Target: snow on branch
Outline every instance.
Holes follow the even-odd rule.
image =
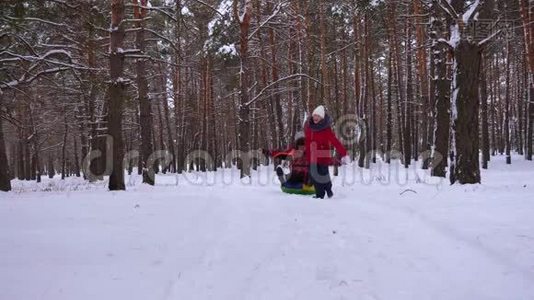
[[[23,37],[17,34],[9,33],[7,33],[6,36],[11,36],[18,40],[22,42],[22,44],[26,47],[29,52],[35,56],[38,56],[38,54],[32,45]],[[3,52],[0,53],[0,54],[1,55]]]
[[[179,53],[179,51],[174,42],[168,38],[157,32],[151,29],[144,28],[143,30],[150,33],[159,38],[165,41],[170,44],[170,45],[176,53]]]
[[[0,62],[21,61],[26,61],[31,63],[31,64],[20,78],[7,82],[0,82],[0,88],[15,88],[17,85],[30,83],[42,76],[47,74],[51,74],[73,69],[84,70],[94,69],[73,62],[72,54],[68,51],[64,49],[52,49],[42,54],[39,54],[28,44],[31,53],[30,55],[26,55],[5,51],[0,52]],[[33,74],[36,71],[44,66],[45,69]],[[61,45],[54,45],[59,47]]]
[[[67,56],[69,62],[73,60],[70,53],[64,50],[60,49],[54,49],[49,51],[42,55],[22,55],[18,54],[8,51],[1,52],[0,55],[6,55],[12,58],[14,58],[18,60],[23,60],[33,62],[37,61],[41,61],[54,62],[54,61],[47,60],[49,56],[60,54]],[[9,58],[4,58],[7,59]],[[12,60],[14,59],[9,59]]]
[[[450,44],[452,48],[456,48],[459,44],[461,40],[461,35],[460,28],[458,24],[455,24],[450,26],[450,37],[449,44]]]
[[[29,55],[22,55],[14,53],[7,51],[1,52],[0,55],[6,55],[9,57],[3,57],[0,61],[4,62],[11,61],[19,61],[21,60],[31,62],[36,64],[29,67],[28,71],[31,71],[39,66],[41,62],[48,63],[58,66],[61,66],[73,69],[90,70],[96,70],[96,69],[74,63],[70,52],[62,49],[54,49],[49,51],[44,54],[35,56]],[[66,62],[55,59],[49,59],[59,55],[66,57]]]
[[[31,17],[18,18],[7,16],[4,17],[6,18],[13,21],[28,21],[45,23],[46,24],[60,27],[64,27],[68,28],[68,25],[64,23],[58,23],[43,19],[39,18]]]
[[[42,47],[53,48],[66,49],[70,49],[78,51],[83,51],[83,49],[79,47],[72,45],[56,44],[52,44],[40,43],[39,46]]]
[[[497,30],[499,31],[495,32],[491,35],[486,38],[478,43],[479,46],[482,47],[483,47],[497,36],[502,33],[502,30]]]
[[[54,67],[56,68],[52,68],[46,69],[35,74],[28,78],[26,78],[26,74],[22,76],[19,80],[14,80],[10,82],[5,82],[0,84],[0,88],[4,89],[5,88],[12,88],[18,85],[23,84],[31,83],[32,82],[36,79],[44,75],[56,73],[68,70],[71,68],[61,67]]]
[[[73,9],[77,9],[79,6],[79,4],[75,5],[72,5],[66,2],[67,1],[53,0],[49,0],[47,1],[53,2],[67,6],[69,8]]]
[[[480,8],[480,0],[475,0],[469,7],[467,11],[463,14],[462,19],[464,23],[464,24],[468,24],[468,22],[472,19],[475,14],[475,12],[479,10]]]
[[[224,14],[214,7],[208,4],[203,1],[199,0],[193,0],[193,1],[205,6],[211,10],[215,12],[222,17],[224,17]]]
[[[245,0],[245,2],[242,15],[239,13],[238,2],[238,0],[233,0],[233,9],[234,19],[238,21],[239,24],[249,23],[250,21],[251,16],[252,12],[252,0]]]
[[[249,40],[263,27],[272,19],[278,15],[278,14],[281,10],[288,2],[280,2],[274,7],[273,11],[270,16],[257,27],[248,37]]]
[[[439,0],[437,4],[438,4],[446,14],[448,14],[451,19],[456,20],[459,18],[459,14],[456,11],[452,6],[448,0]]]

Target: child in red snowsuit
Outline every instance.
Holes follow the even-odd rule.
[[[309,164],[306,156],[305,141],[304,136],[296,140],[293,146],[287,150],[283,151],[274,150],[266,152],[274,158],[277,158],[291,161],[291,173],[287,175],[284,174],[281,166],[278,166],[276,170],[277,175],[282,185],[288,187],[297,187],[295,186],[308,183],[308,176]]]

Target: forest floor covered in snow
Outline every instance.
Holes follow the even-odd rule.
[[[282,194],[270,166],[253,173],[251,183],[240,182],[237,170],[223,170],[210,174],[192,173],[177,177],[171,174],[158,176],[154,187],[142,185],[138,175],[128,177],[126,192],[108,192],[104,183],[88,184],[77,178],[45,179],[39,184],[13,180],[14,192],[0,194],[0,300],[47,299],[155,299],[502,299],[534,299],[534,164],[515,156],[512,166],[507,166],[502,158],[496,156],[482,175],[482,185],[454,186],[429,178],[426,172],[413,169],[405,170],[396,164],[391,168],[378,164],[365,171],[349,166],[343,167],[334,182],[334,199],[317,200],[307,196]]]

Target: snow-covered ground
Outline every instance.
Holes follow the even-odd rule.
[[[263,168],[253,175],[251,184],[239,182],[236,171],[222,171],[206,175],[198,174],[176,177],[169,175],[158,176],[156,187],[142,186],[137,175],[129,179],[127,192],[107,192],[104,183],[87,184],[76,178],[45,180],[41,184],[13,181],[14,192],[0,194],[0,300],[51,299],[141,299],[470,299],[534,300],[534,164],[516,156],[512,166],[506,166],[501,158],[494,158],[488,171],[483,172],[483,184],[472,186],[453,186],[430,179],[421,171],[372,167],[372,172],[346,166],[335,179],[334,199],[321,200],[281,193],[270,168]]]

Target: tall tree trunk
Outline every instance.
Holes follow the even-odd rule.
[[[455,75],[453,90],[453,100],[455,107],[453,108],[454,124],[454,137],[456,154],[455,157],[454,178],[453,182],[457,181],[461,184],[467,184],[480,183],[481,179],[480,175],[479,154],[479,132],[477,124],[479,124],[479,101],[478,88],[472,88],[479,86],[480,54],[480,47],[475,43],[465,40],[461,40],[455,51]]]
[[[369,137],[370,135],[369,131],[368,110],[369,88],[369,54],[368,23],[368,18],[367,13],[364,15],[363,26],[363,51],[362,55],[364,61],[362,65],[363,70],[363,78],[361,100],[358,104],[358,109],[359,115],[362,120],[365,130],[361,133],[366,135],[364,138],[360,138],[359,145],[359,153],[358,166],[361,168],[368,168],[369,166],[367,152],[369,150],[368,146],[370,141]]]
[[[432,49],[435,75],[434,82],[435,103],[434,112],[435,117],[434,152],[432,160],[432,176],[442,177],[446,177],[447,169],[447,159],[449,151],[450,129],[450,88],[451,82],[447,75],[448,53],[448,49],[438,42],[437,32],[442,32],[445,25],[444,17],[438,11],[436,2],[433,6],[435,10],[432,25],[432,38],[433,42]]]
[[[372,60],[372,46],[371,39],[372,41],[370,26],[369,14],[366,12],[364,24],[365,44],[366,51],[365,49],[366,69],[365,90],[364,108],[366,127],[366,136],[365,143],[366,141],[364,156],[365,154],[365,162],[364,167],[368,169],[370,166],[371,159],[374,154],[374,149],[372,149],[373,123],[372,115],[372,111],[374,103],[373,81],[374,76],[373,74],[374,72]]]
[[[3,120],[0,115],[0,166],[0,181],[0,191],[4,191],[6,192],[11,190],[11,177],[9,171],[6,147],[4,138],[3,125]],[[0,107],[3,107],[3,92],[0,91]],[[0,114],[3,112],[0,110]]]
[[[488,118],[488,103],[487,86],[486,73],[484,70],[480,75],[480,93],[481,111],[481,115],[482,121],[481,119],[482,141],[482,168],[487,169],[488,167],[488,163],[490,159],[489,137]],[[484,60],[481,63],[481,68],[484,68],[485,65]]]
[[[207,83],[208,93],[207,91],[208,99],[208,111],[209,133],[210,139],[209,144],[210,152],[209,152],[212,158],[210,169],[212,171],[217,171],[217,166],[219,161],[218,157],[217,128],[217,120],[215,108],[215,103],[213,89],[213,65],[212,58],[208,56],[208,78]]]
[[[451,27],[451,36],[459,38],[457,42],[453,47],[455,65],[453,87],[453,96],[452,100],[454,103],[453,111],[454,121],[453,127],[454,131],[454,141],[456,152],[454,168],[454,178],[451,177],[451,183],[457,181],[461,184],[472,184],[481,182],[479,158],[479,125],[479,109],[480,105],[479,96],[479,75],[481,64],[483,50],[483,46],[475,39],[469,36],[470,32],[463,30],[464,24],[459,23],[463,20],[456,19]],[[471,5],[480,5],[480,7],[475,7],[478,11],[477,16],[481,19],[490,19],[493,12],[493,0],[487,0],[481,3],[477,2]],[[465,0],[453,0],[451,5],[457,11],[461,11],[465,5]],[[465,26],[468,28],[473,23],[474,16],[467,18]]]
[[[177,173],[181,174],[184,169],[184,143],[182,143],[183,132],[184,108],[183,110],[182,95],[183,93],[182,88],[180,62],[181,64],[182,49],[181,45],[182,39],[182,34],[181,30],[182,22],[182,15],[181,13],[182,9],[181,0],[177,0],[175,9],[176,13],[175,15],[176,19],[174,27],[174,34],[177,41],[174,56],[174,61],[176,65],[174,68],[173,85],[173,93],[174,97],[173,101],[174,107],[175,134],[176,144],[176,163]]]
[[[370,125],[371,134],[368,136],[371,140],[369,146],[371,158],[371,163],[376,163],[376,156],[378,148],[377,147],[377,135],[378,131],[377,120],[377,112],[376,114],[377,106],[377,101],[375,85],[375,69],[372,54],[370,60],[370,86],[371,94],[370,92],[371,100],[370,107],[371,111],[370,114],[371,118]],[[373,52],[371,48],[371,53]]]
[[[35,125],[34,116],[34,111],[30,106],[29,115],[29,123],[31,130],[31,137],[30,139],[33,151],[31,160],[32,162],[32,168],[31,175],[32,179],[36,180],[37,183],[41,182],[41,177],[40,154],[40,135]]]
[[[357,114],[360,114],[359,103],[361,99],[361,73],[360,69],[361,61],[361,36],[359,28],[360,26],[360,19],[356,12],[353,21],[354,41],[355,45],[354,54],[354,91],[355,109]]]
[[[354,105],[352,111],[354,113],[361,119],[364,116],[360,108],[361,97],[362,95],[361,79],[363,75],[361,71],[362,59],[361,50],[362,46],[360,28],[361,19],[356,11],[352,21],[354,40],[354,90]],[[353,143],[352,149],[353,157],[355,157],[357,149],[360,153],[360,157],[358,160],[358,166],[361,167],[363,166],[363,162],[361,160],[361,154],[363,147],[362,139],[360,139],[357,143]],[[364,134],[361,131],[360,134]]]
[[[201,78],[199,87],[198,98],[198,114],[200,117],[200,122],[199,126],[200,130],[200,150],[207,152],[209,151],[208,146],[208,121],[207,119],[208,113],[207,109],[208,105],[207,89],[208,65],[206,57],[202,57],[200,65],[200,72]],[[199,158],[199,167],[200,171],[205,172],[207,171],[206,166],[206,160]]]
[[[20,181],[25,179],[24,170],[24,150],[23,135],[23,131],[20,127],[17,131],[17,149],[16,153],[17,159],[17,177]]]
[[[491,154],[492,156],[496,155],[497,148],[496,125],[496,94],[495,89],[496,91],[496,86],[494,78],[496,77],[495,75],[492,56],[488,58],[490,69],[492,71],[488,72],[491,74],[490,80],[491,94],[490,110],[491,110],[490,118],[491,128]]]
[[[506,81],[505,107],[504,136],[506,146],[506,164],[511,164],[511,152],[510,119],[511,86],[510,79],[510,64],[511,56],[510,43],[510,39],[508,38],[506,50]]]
[[[387,81],[387,100],[386,115],[387,113],[386,122],[386,163],[390,164],[391,160],[392,142],[393,129],[392,125],[393,121],[392,114],[392,83],[393,79],[392,64],[392,51],[390,47],[388,54]]]
[[[272,118],[276,119],[276,117],[273,100],[266,103],[262,102],[262,106],[267,110],[269,116],[271,116],[271,119],[267,118],[266,121],[268,123],[269,133],[269,137],[270,145],[266,145],[270,147],[279,149],[282,148],[281,144],[281,140],[277,136],[277,124]],[[262,63],[258,67],[262,70],[259,72],[261,75],[261,84],[260,88],[263,88],[268,85],[268,75],[267,64],[268,58],[266,52],[266,47],[264,42],[263,35],[261,28],[259,28],[257,33],[260,53],[262,59]],[[261,1],[257,1],[256,6],[256,23],[258,27],[261,27]]]
[[[106,150],[106,137],[102,135],[104,131],[100,130],[102,118],[98,116],[96,99],[98,91],[100,87],[97,84],[97,72],[90,71],[87,76],[88,80],[87,87],[86,110],[89,115],[89,141],[91,151],[99,151],[101,156],[90,161],[88,166],[85,166],[84,174],[86,174],[90,182],[93,182],[99,180],[103,180],[106,162],[105,156]],[[90,68],[98,68],[96,51],[98,47],[96,41],[97,38],[93,24],[95,20],[92,13],[88,13],[86,22],[87,34],[86,50],[87,48],[87,63]],[[84,2],[87,6],[85,7],[86,11],[91,12],[91,7],[90,2]],[[101,115],[105,115],[106,106],[105,104]]]
[[[159,135],[158,133],[159,141],[159,146],[158,150],[167,151],[167,146],[165,143],[164,124],[163,120],[162,103],[164,99],[158,97],[157,102],[155,103],[157,111],[158,123]],[[161,165],[161,171],[162,171],[163,174],[166,174],[168,166],[166,165],[162,165],[160,164],[163,162],[158,160],[157,164]],[[160,92],[158,94],[162,93],[164,92]],[[156,90],[158,90],[157,87]]]
[[[55,169],[54,162],[51,155],[48,155],[47,166],[47,174],[50,180],[51,179],[55,176]]]
[[[318,0],[319,18],[319,29],[320,51],[320,61],[321,83],[321,98],[324,103],[321,103],[328,107],[330,104],[329,81],[328,72],[326,61],[326,32],[325,11],[325,0]]]
[[[148,84],[145,73],[146,69],[146,58],[138,58],[136,62],[136,76],[138,96],[140,117],[141,147],[140,156],[142,168],[142,178],[144,184],[155,185],[155,180],[153,166],[148,164],[149,158],[153,151],[152,136],[153,125],[152,122],[152,109],[148,94]],[[144,21],[137,21],[138,30],[136,33],[136,46],[139,51],[144,54],[145,50]],[[141,20],[145,18],[147,13],[145,8],[147,0],[137,0],[133,0],[134,6],[134,15],[136,19]]]
[[[533,152],[534,112],[534,5],[528,0],[519,0],[520,4],[520,12],[523,23],[524,39],[525,49],[528,67],[528,97],[527,120],[527,130],[525,142],[526,144],[526,148],[525,159],[532,161]]]
[[[501,81],[501,71],[499,57],[498,52],[495,56],[495,68],[496,72],[495,81],[495,90],[497,102],[496,101],[497,114],[496,118],[497,118],[496,128],[497,132],[497,146],[499,154],[503,156],[505,149],[504,130],[503,131],[504,123],[503,103],[501,90],[502,86]]]
[[[530,161],[532,161],[533,151],[533,145],[534,141],[533,137],[534,125],[534,87],[530,88],[529,97],[530,100],[528,106],[528,116],[529,114],[528,121],[529,125],[528,126],[526,142],[526,159]],[[530,80],[534,81],[534,77]]]
[[[80,166],[78,152],[78,144],[76,136],[73,136],[74,143],[74,147],[73,151],[74,153],[74,173],[76,177],[80,177],[81,175],[80,170]],[[39,156],[36,156],[36,160],[38,157]],[[38,162],[37,164],[39,164]]]
[[[160,79],[161,90],[162,95],[161,98],[163,107],[163,111],[162,122],[160,119],[161,132],[163,135],[164,129],[167,131],[167,148],[169,149],[167,153],[171,155],[170,164],[164,168],[175,174],[176,170],[176,162],[175,158],[176,156],[174,143],[173,138],[174,135],[171,128],[170,111],[168,102],[167,89],[167,75],[164,67],[162,63],[159,63]]]
[[[240,44],[239,55],[241,67],[240,70],[240,95],[238,111],[238,120],[239,118],[238,131],[239,147],[242,156],[240,160],[240,174],[241,178],[250,176],[250,161],[249,157],[250,145],[250,105],[248,104],[249,98],[249,80],[250,72],[248,64],[248,48],[249,38],[248,38],[252,12],[252,0],[245,0],[243,15],[239,15],[238,4],[239,0],[234,0],[233,4],[234,16],[240,27]]]
[[[427,62],[427,49],[425,46],[426,41],[425,34],[426,34],[422,20],[419,17],[416,21],[417,58],[418,78],[420,83],[421,105],[421,123],[422,135],[421,151],[430,151],[430,145],[429,141],[431,137],[431,117],[429,101],[430,94],[429,87],[429,80]],[[424,14],[421,4],[421,0],[413,0],[414,12],[415,16],[420,16]],[[422,165],[422,169],[428,169],[429,165],[429,160],[425,159]],[[414,148],[415,156],[417,156],[417,149]]]
[[[378,89],[377,89],[379,100],[378,106],[375,106],[376,111],[377,109],[378,118],[376,122],[378,123],[377,128],[377,133],[378,137],[376,142],[377,144],[377,150],[379,150],[382,160],[386,159],[386,155],[384,154],[386,150],[385,136],[385,132],[384,127],[388,125],[386,125],[386,114],[384,110],[384,106],[387,106],[386,101],[384,95],[384,85],[382,80],[377,80]],[[389,74],[389,70],[390,72],[389,61],[387,66]],[[388,73],[388,81],[390,80]],[[387,81],[386,86],[390,83],[388,82]],[[389,59],[389,52],[388,54],[388,61]]]
[[[89,151],[89,147],[87,135],[87,122],[88,118],[84,103],[85,101],[82,97],[82,101],[80,106],[79,106],[81,110],[80,115],[77,115],[76,117],[78,121],[78,128],[80,137],[81,147],[81,161],[83,164],[83,162],[87,155]],[[87,173],[83,172],[83,180],[87,179]],[[80,165],[80,169],[84,166]],[[79,171],[84,171],[86,170],[81,170]]]
[[[67,164],[66,159],[67,161],[66,154],[66,150],[68,134],[68,125],[66,115],[66,109],[67,108],[63,107],[63,112],[64,129],[62,146],[61,157],[62,161],[61,170],[61,179],[64,180],[66,176],[66,171]]]
[[[388,1],[389,5],[388,13],[388,17],[390,30],[390,41],[393,51],[393,62],[395,78],[396,82],[397,102],[397,127],[399,143],[399,150],[402,150],[404,147],[404,122],[403,124],[404,116],[404,111],[402,108],[402,104],[406,102],[405,92],[403,88],[403,77],[401,53],[399,49],[400,44],[398,40],[399,35],[398,33],[397,26],[395,22],[398,18],[397,11],[397,3]]]
[[[288,146],[285,138],[284,131],[283,113],[281,103],[280,94],[276,93],[273,97],[276,116],[277,134],[278,142],[281,148]],[[271,51],[272,77],[272,82],[276,82],[279,78],[279,72],[277,62],[277,57],[275,33],[272,27],[269,30],[269,38]],[[278,85],[274,85],[273,88],[276,89]]]
[[[24,126],[23,130],[24,158],[24,179],[28,181],[32,179],[31,164],[31,147],[29,139],[31,135],[30,129],[31,125],[29,121],[30,111],[30,104],[28,104],[23,106],[24,112]]]
[[[406,26],[406,72],[406,99],[404,108],[405,112],[404,127],[403,133],[404,131],[404,164],[405,168],[409,167],[412,155],[412,150],[411,146],[412,140],[411,133],[412,135],[412,122],[413,106],[412,104],[414,100],[413,89],[412,55],[411,42],[411,25],[407,19],[405,26]]]
[[[122,117],[123,96],[126,86],[124,79],[122,78],[124,69],[124,53],[118,49],[122,49],[125,34],[123,21],[125,13],[125,9],[124,0],[112,0],[111,7],[112,14],[111,19],[110,48],[109,57],[111,82],[109,86],[108,111],[108,131],[113,141],[112,156],[112,171],[109,180],[109,190],[125,190],[123,163]]]
[[[170,163],[169,168],[172,173],[176,173],[176,162],[175,158],[176,156],[173,138],[174,135],[171,128],[170,113],[167,97],[166,85],[167,79],[166,75],[161,63],[160,64],[160,70],[163,80],[162,78],[163,98],[162,96],[164,113],[165,123],[165,128],[167,132],[167,142],[170,154],[172,158]]]
[[[517,56],[516,58],[517,72],[516,76],[518,84],[517,87],[517,118],[518,126],[517,130],[518,132],[517,136],[518,142],[518,155],[524,155],[524,132],[525,134],[524,125],[524,117],[523,119],[524,112],[523,107],[524,109],[525,98],[526,94],[525,93],[526,89],[525,88],[527,85],[527,81],[524,75],[526,76],[525,65],[521,66],[521,57]]]

